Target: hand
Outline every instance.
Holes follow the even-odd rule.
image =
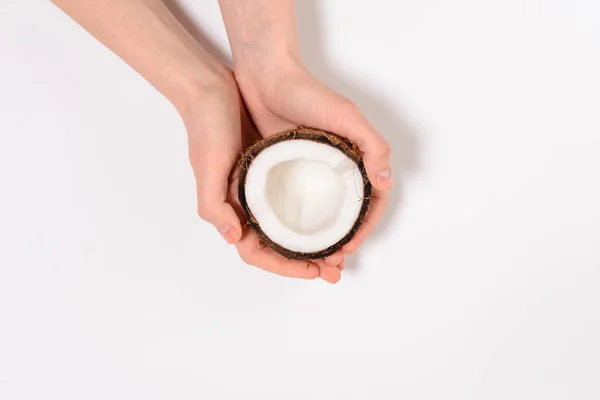
[[[317,79],[298,61],[286,62],[280,58],[277,66],[265,72],[242,66],[260,65],[262,63],[238,63],[235,73],[237,81],[247,107],[260,133],[265,137],[296,126],[304,126],[322,129],[345,137],[355,142],[363,153],[365,166],[370,180],[374,188],[371,199],[371,205],[364,224],[351,241],[330,261],[334,263],[343,258],[343,253],[349,254],[354,252],[374,230],[388,203],[387,191],[392,187],[390,164],[390,147],[380,134],[373,128],[353,103],[327,87]]]
[[[232,51],[236,79],[247,107],[261,134],[265,136],[300,125],[329,131],[354,141],[363,153],[366,170],[373,187],[370,209],[365,222],[352,240],[342,248],[344,253],[353,253],[373,231],[388,202],[386,191],[392,188],[390,164],[390,146],[369,123],[353,103],[331,90],[310,74],[303,64],[297,34],[294,0],[219,0]]]
[[[239,93],[231,72],[216,61],[184,28],[171,13],[162,1],[144,0],[130,2],[81,0],[52,0],[57,5],[143,76],[174,104],[184,121],[189,135],[190,159],[196,176],[198,191],[199,214],[214,225],[229,243],[235,243],[242,259],[265,270],[291,277],[312,278],[319,276],[330,282],[339,281],[343,261],[339,258],[338,267],[330,267],[321,260],[308,266],[304,263],[288,261],[268,249],[258,247],[258,238],[250,229],[241,230],[244,225],[238,208],[236,190],[237,186],[230,176],[238,156],[252,138],[252,131],[245,115]]]
[[[242,260],[267,271],[288,277],[310,279],[318,277],[332,283],[339,281],[343,267],[343,255],[339,254],[329,257],[326,264],[322,259],[311,263],[300,261],[290,261],[263,245],[256,234],[249,226],[245,227],[245,217],[238,200],[238,181],[239,171],[234,167],[241,152],[260,137],[249,118],[240,97],[236,83],[230,71],[223,71],[221,79],[213,79],[210,84],[197,88],[198,95],[193,100],[182,103],[177,107],[186,127],[188,134],[190,159],[197,183],[198,211],[200,217],[214,225],[228,243],[234,243]]]

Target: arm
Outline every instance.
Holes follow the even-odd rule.
[[[188,134],[189,154],[197,185],[198,212],[201,217],[215,226],[228,243],[235,243],[241,258],[248,263],[270,272],[290,277],[312,279],[320,275],[331,281],[335,280],[321,273],[318,264],[307,267],[303,262],[289,261],[256,245],[258,240],[257,235],[248,228],[243,232],[242,224],[235,210],[239,206],[236,193],[237,183],[232,172],[243,145],[254,138],[252,126],[248,121],[232,72],[217,62],[178,22],[161,0],[53,0],[58,6],[137,71],[173,103],[183,120]]]
[[[226,69],[222,66],[201,46],[189,34],[180,24],[160,0],[107,0],[103,1],[93,0],[53,0],[53,2],[91,34],[115,53],[139,73],[177,106],[183,106],[184,102],[191,100],[202,87],[220,82],[226,77]]]
[[[220,6],[230,43],[235,66],[257,73],[263,73],[274,69],[283,63],[287,66],[298,65],[302,63],[300,54],[294,4],[294,0],[219,0]]]
[[[344,253],[353,253],[373,230],[387,205],[387,192],[392,186],[389,145],[360,112],[353,103],[330,89],[311,75],[303,63],[300,53],[293,0],[219,0],[234,59],[234,72],[243,97],[257,127],[264,136],[299,125],[323,129],[353,140],[364,153],[364,162],[370,180],[375,188],[367,221],[351,242],[344,247]]]
[[[233,208],[226,202],[227,180],[241,146],[239,95],[231,72],[215,60],[180,24],[161,0],[54,0],[54,3],[137,71],[173,103],[182,117],[188,132],[190,156],[198,187],[198,202],[199,214],[217,228],[229,243],[239,241],[241,234],[241,224]],[[220,154],[218,159],[209,159],[206,154]],[[220,152],[209,151],[216,148],[225,148]],[[216,136],[214,132],[222,132],[222,136]]]

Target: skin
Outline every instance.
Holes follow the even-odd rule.
[[[352,103],[317,80],[303,64],[299,49],[293,0],[219,0],[233,55],[234,65],[232,70],[221,64],[185,30],[161,0],[52,0],[55,4],[144,77],[172,103],[183,120],[188,134],[189,154],[197,185],[198,211],[200,217],[215,226],[227,242],[235,245],[242,261],[281,276],[308,279],[320,278],[331,283],[339,282],[345,263],[345,254],[354,252],[374,229],[387,204],[387,192],[392,186],[389,145]],[[363,152],[366,169],[374,188],[370,210],[362,229],[341,251],[325,259],[310,263],[287,260],[260,244],[256,235],[246,224],[237,199],[237,172],[235,166],[239,154],[255,140],[299,125],[312,127],[334,132],[355,141]]]

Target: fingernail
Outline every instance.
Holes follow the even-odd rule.
[[[233,244],[234,240],[234,232],[231,226],[226,226],[222,228],[219,231],[223,237],[229,244]]]
[[[387,170],[382,171],[377,174],[377,177],[378,183],[387,185],[390,184],[391,178],[391,172],[389,169],[385,169]]]

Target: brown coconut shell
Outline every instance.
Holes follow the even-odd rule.
[[[250,146],[241,157],[239,164],[241,168],[239,180],[239,200],[247,217],[248,223],[256,232],[262,242],[286,258],[292,260],[314,260],[327,257],[335,253],[352,239],[364,221],[368,211],[372,188],[366,172],[360,151],[354,143],[346,139],[331,133],[317,129],[298,127],[268,137]],[[317,252],[306,253],[293,251],[283,247],[272,240],[264,233],[248,206],[245,194],[245,188],[247,173],[255,157],[265,149],[277,143],[288,140],[308,140],[328,145],[341,151],[356,163],[364,181],[364,196],[360,213],[353,226],[347,234],[335,244]]]

